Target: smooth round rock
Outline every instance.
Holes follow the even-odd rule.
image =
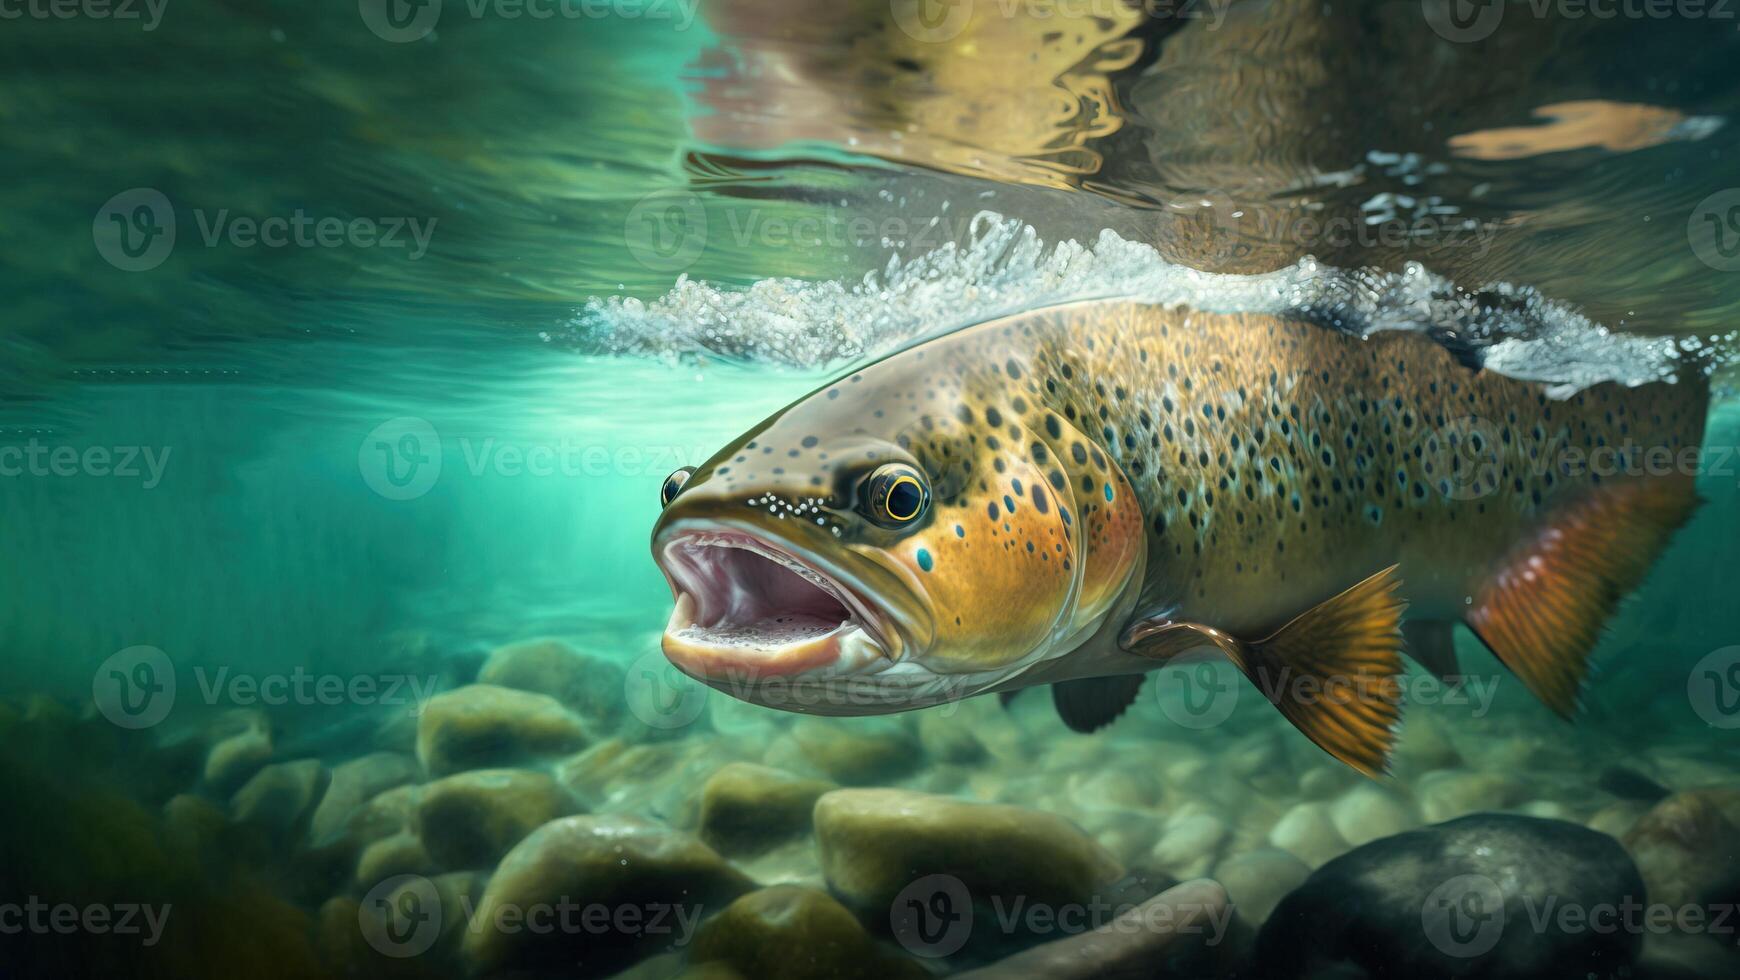
[[[580,719],[549,695],[478,684],[446,692],[429,700],[418,723],[417,756],[431,776],[439,776],[468,769],[504,767],[526,759],[559,755],[577,750],[586,742],[586,732]]]
[[[456,870],[492,867],[508,850],[541,824],[573,812],[575,807],[565,791],[548,774],[521,770],[475,770],[449,776],[423,786],[417,802],[416,829],[432,859],[443,868]]]
[[[1421,777],[1415,784],[1415,793],[1426,822],[1437,823],[1478,812],[1504,810],[1525,800],[1526,787],[1516,779],[1495,773],[1460,770],[1439,770]]]
[[[366,846],[358,857],[355,878],[358,885],[366,890],[387,879],[401,875],[433,875],[438,869],[420,839],[414,833],[403,831],[376,840]]]
[[[645,957],[679,948],[703,912],[720,907],[753,887],[753,883],[702,842],[635,817],[609,816],[569,816],[544,824],[512,849],[494,872],[479,902],[462,946],[477,971],[489,975],[517,971],[559,970],[574,977],[606,977]],[[526,929],[527,915],[537,916],[548,928]],[[635,923],[624,923],[624,914],[634,914]]]
[[[369,800],[386,791],[413,782],[419,774],[417,763],[410,756],[393,752],[375,752],[333,766],[329,785],[313,815],[310,827],[310,838],[317,843],[327,842],[340,836],[355,813]]]
[[[1230,835],[1230,830],[1221,819],[1207,812],[1198,810],[1177,813],[1167,820],[1164,828],[1150,855],[1153,864],[1182,880],[1205,876],[1213,867]]]
[[[497,648],[488,656],[477,676],[478,683],[548,695],[576,713],[598,732],[613,730],[622,719],[624,708],[623,690],[626,669],[614,660],[580,652],[559,640],[545,638],[523,641]]]
[[[1703,903],[1732,901],[1740,892],[1740,790],[1707,789],[1686,791],[1669,796],[1644,813],[1623,837],[1624,845],[1636,861],[1649,887],[1650,901],[1676,908]]]
[[[1316,867],[1347,851],[1351,845],[1338,832],[1327,805],[1319,802],[1300,803],[1284,814],[1271,830],[1268,838],[1271,845],[1294,855],[1310,866]]]
[[[1360,845],[1412,829],[1422,824],[1420,816],[1412,805],[1387,788],[1367,781],[1353,787],[1331,805],[1330,816],[1337,832],[1351,845]]]
[[[953,798],[892,789],[838,790],[820,797],[815,808],[815,827],[823,873],[830,887],[852,908],[885,917],[895,897],[919,879],[934,875],[949,875],[966,888],[975,901],[1012,900],[1022,896],[1029,903],[1065,904],[1083,901],[1124,874],[1115,858],[1078,827],[1055,815],[1012,805],[964,802]]]
[[[967,765],[980,763],[987,755],[986,747],[978,737],[971,720],[962,716],[956,705],[950,704],[917,712],[917,734],[922,747],[927,755],[938,762]]]
[[[979,969],[955,975],[957,980],[1136,980],[1142,978],[1245,976],[1237,970],[1249,932],[1236,921],[1226,891],[1214,881],[1197,880],[1181,883],[1130,908],[1094,928],[1048,942]]]
[[[1424,710],[1415,710],[1408,712],[1394,752],[1394,762],[1398,772],[1416,776],[1434,770],[1457,768],[1463,765],[1463,759],[1431,712]]]
[[[212,743],[203,768],[204,781],[217,792],[228,792],[239,786],[268,762],[274,751],[271,728],[264,714],[257,711],[239,709],[224,714],[212,728]]]
[[[802,757],[829,779],[846,786],[871,785],[895,780],[916,770],[922,762],[922,751],[917,740],[897,723],[883,719],[832,719],[804,719],[792,728],[791,737]]]
[[[820,796],[838,787],[824,780],[806,779],[766,766],[749,763],[730,763],[713,774],[701,790],[699,828],[701,840],[725,853],[746,854],[758,853],[809,831],[815,803]]]
[[[1266,920],[1283,897],[1306,880],[1311,875],[1311,868],[1292,854],[1276,848],[1263,848],[1230,857],[1220,862],[1214,870],[1214,879],[1222,884],[1239,913],[1248,923],[1259,924]]]
[[[331,773],[317,760],[307,759],[270,765],[261,769],[240,788],[231,799],[231,814],[237,822],[261,827],[275,839],[284,842],[299,840],[327,788]]]
[[[903,977],[920,978],[929,975],[916,964],[893,957],[879,948],[853,914],[825,892],[794,885],[778,885],[741,896],[702,926],[689,950],[691,963],[720,963],[747,977],[778,977],[784,980],[896,980]]]

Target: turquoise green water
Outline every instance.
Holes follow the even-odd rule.
[[[1140,903],[1176,880],[1224,883],[1244,924],[1169,966],[1150,949],[1137,976],[1251,976],[1250,944],[1284,892],[1356,845],[1484,810],[1574,822],[1623,842],[1658,902],[1717,910],[1736,899],[1735,743],[1740,625],[1730,574],[1740,523],[1740,433],[1731,366],[1740,282],[1728,250],[1740,97],[1728,34],[1688,16],[1633,22],[1507,14],[1487,40],[1448,42],[1409,4],[1239,4],[1208,21],[1109,3],[1058,32],[1025,5],[980,5],[963,41],[929,42],[898,25],[910,5],[853,3],[825,14],[771,1],[597,6],[544,18],[448,0],[431,32],[383,38],[372,6],[173,1],[138,18],[23,14],[0,27],[0,729],[10,792],[0,852],[0,928],[29,903],[170,909],[159,941],[92,925],[0,931],[0,975],[837,977],[958,973],[1081,931],[1000,926],[988,905],[963,952],[915,944],[891,900],[852,871],[886,853],[906,883],[942,873],[975,888],[1003,854],[1053,856],[1070,874],[1009,870],[1024,901]],[[1471,697],[1428,696],[1411,709],[1395,778],[1367,788],[1247,695],[1211,725],[1190,722],[1191,674],[1151,683],[1125,720],[1093,736],[1067,732],[1038,693],[1002,710],[991,698],[883,719],[803,720],[702,691],[657,654],[671,595],[647,548],[662,482],[831,376],[917,339],[1047,302],[1112,295],[1305,316],[1328,327],[1434,329],[1476,340],[1504,372],[1564,386],[1658,378],[1677,349],[1701,351],[1715,374],[1704,507],[1611,625],[1576,726],[1552,718],[1465,633],[1457,637]],[[546,828],[576,835],[544,850],[599,859],[555,890],[608,911],[682,908],[697,918],[678,934],[560,928],[543,946],[472,916],[489,888],[508,889],[512,847]],[[993,817],[943,812],[941,845],[893,819],[855,849],[810,826],[813,797],[841,786],[1016,808],[992,858],[962,856]],[[1647,936],[1633,976],[1733,976],[1734,936],[1684,928]],[[482,681],[544,699],[491,704],[468,752],[431,743],[430,697],[475,691]],[[442,936],[405,945],[399,935],[403,879],[440,893]],[[616,865],[660,871],[678,846],[706,852],[656,881],[612,878],[598,840],[648,837]],[[743,817],[720,816],[732,764],[754,764]],[[441,782],[478,769],[511,770],[512,791]],[[1004,975],[1111,976],[1098,973],[1016,963]],[[807,909],[802,928],[779,924],[782,901]],[[1637,792],[1615,770],[1661,784]]]

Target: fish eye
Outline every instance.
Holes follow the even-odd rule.
[[[662,506],[668,506],[681,490],[694,471],[694,467],[687,466],[678,469],[667,476],[662,485],[660,493]]]
[[[886,464],[873,471],[867,483],[866,515],[873,521],[886,527],[899,527],[910,523],[923,514],[929,499],[929,491],[922,475],[911,467],[901,464]]]

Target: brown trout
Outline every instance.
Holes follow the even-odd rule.
[[[1551,709],[1572,714],[1601,625],[1697,506],[1693,476],[1682,467],[1640,466],[1639,451],[1698,451],[1708,392],[1702,376],[1629,387],[1605,382],[1557,400],[1541,385],[1497,374],[1420,332],[1380,332],[1366,338],[1281,316],[1212,314],[1119,301],[1094,301],[1010,316],[917,344],[823,387],[756,426],[702,465],[667,478],[652,548],[677,601],[662,640],[666,656],[687,674],[748,701],[817,714],[877,714],[1047,683],[1069,727],[1088,732],[1116,718],[1135,697],[1145,672],[1205,655],[1229,657],[1300,730],[1336,758],[1370,775],[1384,770],[1398,723],[1403,650],[1440,675],[1456,673],[1451,629],[1461,621]]]

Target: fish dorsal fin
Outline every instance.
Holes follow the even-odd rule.
[[[1145,676],[1140,673],[1062,681],[1051,685],[1055,706],[1061,719],[1071,730],[1082,733],[1092,732],[1110,723],[1122,714],[1136,698]]]
[[[1400,716],[1401,618],[1407,604],[1396,595],[1401,583],[1393,565],[1302,614],[1265,639],[1247,643],[1209,626],[1165,621],[1132,624],[1124,631],[1124,645],[1130,652],[1164,659],[1194,647],[1217,646],[1245,673],[1293,725],[1333,757],[1371,777],[1385,772]]]
[[[1674,532],[1687,521],[1699,503],[1691,476],[1672,475],[1603,485],[1514,550],[1506,563],[1477,590],[1464,620],[1478,638],[1549,708],[1566,718],[1575,714],[1590,655],[1607,620],[1623,596],[1639,584]]]

